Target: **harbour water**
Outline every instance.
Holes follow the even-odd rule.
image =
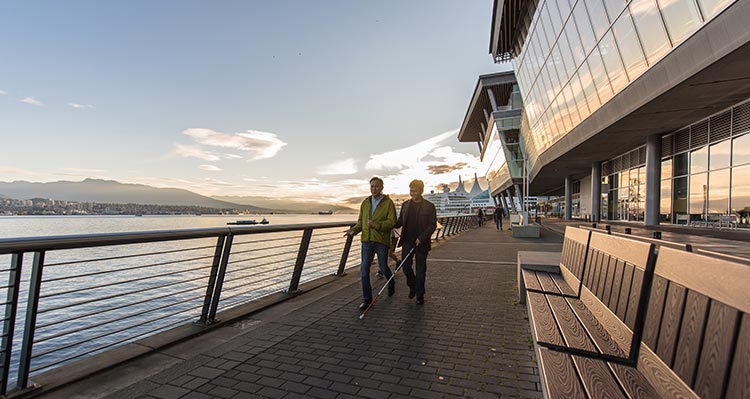
[[[31,372],[40,372],[197,319],[201,312],[217,238],[203,238],[188,240],[51,251],[46,254],[41,288]],[[0,217],[0,239],[87,234],[226,227],[228,221],[268,218],[271,226],[356,220],[355,214],[333,215],[298,214],[294,215],[114,216],[18,216]],[[288,288],[302,231],[235,236],[218,311]],[[344,242],[343,228],[315,230],[303,272],[302,282],[333,273],[340,259]],[[26,313],[32,256],[27,253],[23,260],[19,305],[16,321],[16,336],[20,339]],[[7,279],[11,255],[0,255],[1,279]],[[13,346],[12,377],[16,369],[21,343],[17,340]],[[348,267],[359,264],[359,250],[354,246],[349,257]],[[0,290],[0,299],[5,298],[9,289],[3,286]]]

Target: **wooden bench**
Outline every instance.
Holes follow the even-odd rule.
[[[687,243],[680,243],[645,237],[635,235],[627,234],[616,232],[608,231],[604,229],[595,228],[588,226],[579,226],[580,228],[591,231],[595,232],[599,232],[603,234],[609,234],[614,236],[619,237],[641,241],[651,243],[658,247],[667,247],[681,250],[691,252],[695,251],[691,244]]]
[[[739,397],[750,397],[750,267],[666,247],[657,252],[654,244],[591,232],[582,272],[575,273],[561,263],[561,278],[568,284],[567,293],[556,293],[551,290],[530,288],[534,277],[541,283],[538,273],[527,273],[527,302],[545,396],[554,398],[647,397]],[[572,295],[577,284],[581,287],[578,297]],[[549,276],[559,285],[560,279]]]

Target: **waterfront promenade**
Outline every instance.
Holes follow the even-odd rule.
[[[41,397],[92,398],[96,397],[119,398],[253,398],[258,397],[281,398],[309,397],[326,398],[452,398],[541,397],[538,372],[532,348],[526,309],[517,303],[516,254],[518,250],[561,251],[562,236],[543,230],[541,239],[514,239],[508,230],[499,233],[491,222],[480,228],[472,229],[449,239],[442,239],[435,245],[428,262],[428,290],[424,307],[406,298],[407,288],[402,273],[398,277],[396,294],[390,298],[384,294],[363,321],[357,308],[362,299],[357,269],[352,269],[341,279],[198,337],[135,360],[55,391],[42,393]],[[373,279],[378,289],[384,280]]]

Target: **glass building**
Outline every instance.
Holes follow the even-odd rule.
[[[506,163],[511,183],[518,183],[512,160],[527,159],[531,195],[565,194],[565,217],[641,221],[647,224],[732,222],[747,225],[750,212],[750,187],[745,183],[750,171],[750,97],[750,28],[750,2],[727,0],[495,0],[489,49],[496,62],[511,62],[515,75],[514,89],[523,101],[515,135],[497,134],[504,151],[498,151],[489,134],[480,135],[468,120],[477,112],[471,104],[458,140],[480,142],[489,180],[498,163]],[[486,160],[488,153],[503,153],[503,160]]]

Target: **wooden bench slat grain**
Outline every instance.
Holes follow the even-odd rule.
[[[581,321],[592,338],[600,353],[616,357],[627,358],[627,353],[620,348],[604,327],[584,304],[580,299],[568,299],[568,303]]]
[[[726,394],[726,398],[746,398],[750,397],[750,368],[750,315],[744,313],[740,325],[735,353],[738,353],[733,362]]]
[[[671,368],[673,365],[680,322],[686,292],[685,288],[676,284],[670,283],[667,291],[667,295],[656,352],[666,365]]]
[[[650,383],[636,368],[616,363],[611,362],[608,364],[619,384],[630,398],[638,398],[642,399],[659,398],[661,397],[654,387]]]
[[[618,300],[616,308],[613,312],[622,320],[624,320],[627,310],[628,300],[629,298],[634,268],[630,265],[625,263],[623,271],[623,277],[621,283],[621,288],[618,296]]]
[[[625,265],[623,261],[616,261],[615,266],[613,278],[612,291],[610,294],[609,300],[605,302],[610,309],[614,312],[616,312],[617,305],[619,301],[620,294],[622,290],[623,277]]]
[[[637,368],[641,373],[650,383],[653,388],[658,392],[660,397],[665,398],[693,398],[698,399],[698,396],[681,380],[676,375],[657,355],[644,345],[642,345],[639,356]]]
[[[741,315],[737,310],[722,303],[712,301],[705,332],[696,379],[693,385],[694,391],[702,397],[723,397],[722,389],[725,383],[724,378],[728,375],[731,360],[733,339]],[[750,379],[749,373],[746,378]]]
[[[584,389],[590,398],[605,399],[609,399],[626,398],[621,389],[618,383],[613,377],[610,370],[604,361],[580,356],[572,356],[572,357],[583,383]]]
[[[547,346],[559,348],[564,348],[565,344],[556,324],[553,314],[544,294],[535,292],[527,291],[527,295],[528,299],[527,303],[530,309],[530,316],[532,319],[533,333],[539,343]]]
[[[569,356],[563,353],[543,348],[539,348],[540,372],[545,373],[543,377],[544,389],[548,397],[553,399],[557,398],[562,399],[588,399],[579,380],[574,366]]]
[[[537,278],[538,278],[544,292],[549,293],[559,294],[561,293],[559,289],[552,279],[549,273],[537,273]]]
[[[563,295],[570,296],[574,297],[578,295],[568,283],[561,274],[551,273],[549,275],[556,285],[557,287]]]
[[[692,386],[697,365],[703,329],[704,324],[708,307],[708,298],[692,291],[688,292],[677,348],[673,369],[678,376],[690,386]]]
[[[660,276],[654,276],[654,279],[652,283],[646,322],[644,329],[643,341],[651,348],[656,348],[659,334],[662,317],[662,313],[664,306],[668,281]]]
[[[525,285],[527,290],[531,290],[542,291],[542,288],[536,276],[536,272],[532,270],[522,269],[522,273]]]
[[[597,348],[593,343],[587,333],[585,328],[577,318],[575,314],[571,309],[568,302],[563,296],[547,296],[548,300],[564,339],[568,347],[596,354],[599,352]]]

